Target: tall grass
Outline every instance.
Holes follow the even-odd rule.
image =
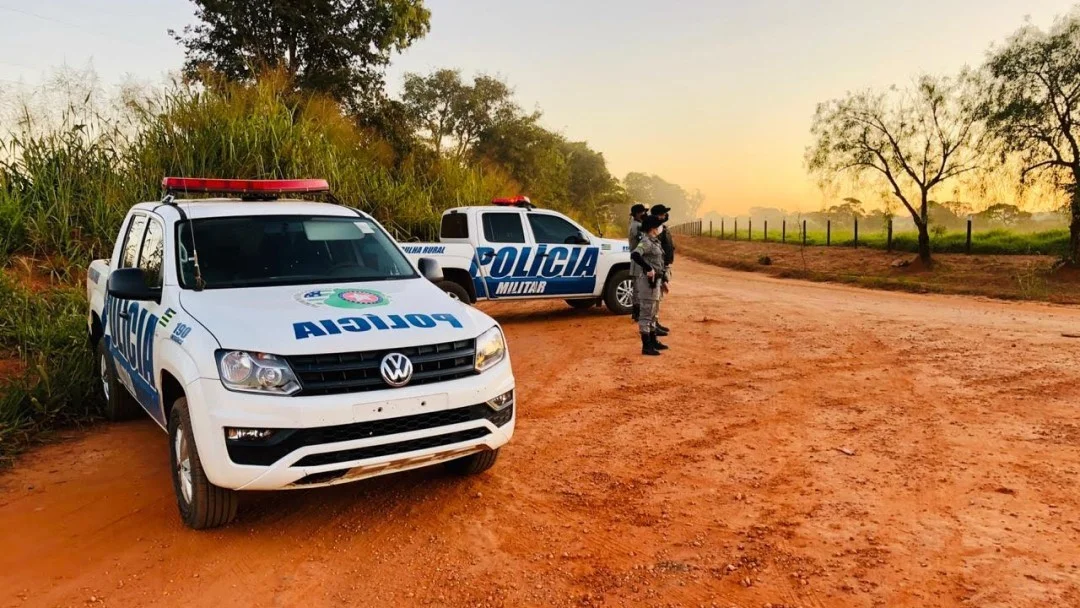
[[[3,351],[8,375],[0,380],[0,464],[14,451],[42,432],[55,427],[92,419],[99,412],[100,403],[93,370],[93,359],[86,347],[86,304],[81,289],[66,287],[45,291],[35,291],[0,273],[0,347]]]

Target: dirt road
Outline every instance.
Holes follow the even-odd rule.
[[[183,529],[174,510],[164,437],[149,421],[106,426],[27,454],[0,481],[0,606],[315,606],[590,606],[1075,606],[1080,605],[1080,342],[1061,335],[1080,331],[1080,309],[879,292],[730,272],[686,261],[679,264],[677,282],[663,318],[673,328],[668,355],[645,360],[630,320],[550,302],[491,307],[509,331],[521,403],[517,434],[493,471],[464,481],[432,469],[321,490],[245,496],[238,524],[202,534]]]

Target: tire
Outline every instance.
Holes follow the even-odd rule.
[[[607,308],[613,313],[619,315],[628,315],[632,312],[633,296],[633,280],[628,269],[622,269],[615,272],[609,279],[605,288],[604,301]]]
[[[565,300],[568,305],[575,309],[587,309],[591,308],[597,304],[597,301],[593,299],[588,299],[584,300],[578,299],[572,300]]]
[[[98,340],[97,349],[97,365],[105,402],[104,413],[107,419],[111,421],[120,421],[133,419],[139,416],[143,411],[141,407],[125,386],[119,382],[115,370],[115,363],[105,344],[106,338],[102,337]]]
[[[494,450],[487,450],[447,462],[445,466],[452,473],[456,475],[465,476],[475,475],[486,471],[494,466],[499,454],[499,449]]]
[[[453,281],[445,280],[437,283],[437,286],[445,292],[452,298],[460,301],[466,304],[470,304],[472,300],[467,290],[463,286]]]
[[[238,492],[215,486],[206,477],[192,432],[186,397],[181,397],[175,401],[170,413],[168,426],[170,461],[174,489],[181,518],[184,524],[195,530],[215,528],[232,522],[236,518],[238,503]],[[187,465],[181,468],[182,456],[186,456]]]

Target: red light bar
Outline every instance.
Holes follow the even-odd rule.
[[[496,198],[492,199],[491,204],[499,206],[516,206],[522,204],[531,204],[530,198],[523,196],[516,196],[518,197],[500,198]]]
[[[312,193],[329,192],[328,181],[321,179],[250,180],[230,179],[165,177],[162,181],[162,188],[170,192],[228,193],[243,194],[265,194]]]

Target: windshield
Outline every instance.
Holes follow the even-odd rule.
[[[179,224],[177,243],[181,285],[189,289],[195,285],[193,251],[197,250],[201,274],[207,289],[386,280],[417,277],[413,268],[391,239],[375,223],[360,217],[273,216],[259,217],[246,216],[199,219]]]

